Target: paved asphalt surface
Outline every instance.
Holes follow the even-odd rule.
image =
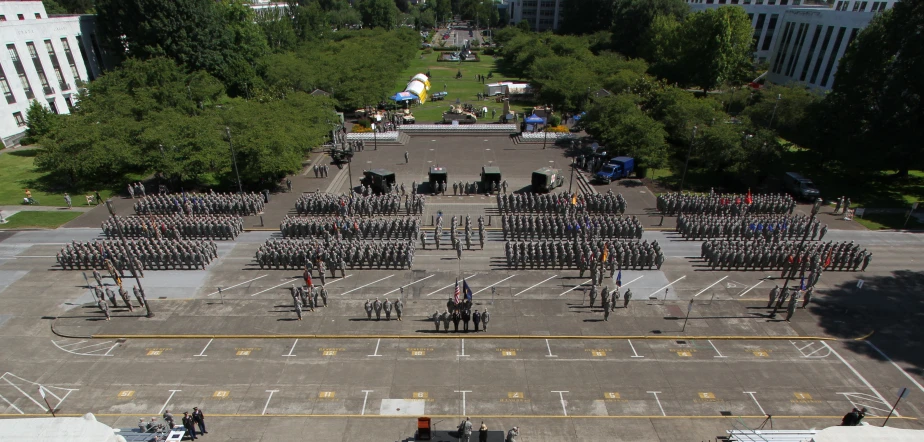
[[[502,234],[491,228],[485,250],[465,251],[460,262],[451,250],[417,250],[413,270],[351,270],[328,281],[331,303],[296,322],[287,288],[298,280],[300,272],[259,268],[251,258],[292,207],[299,193],[275,194],[262,217],[248,217],[247,225],[259,227],[219,246],[219,259],[201,271],[148,271],[142,281],[157,316],[149,319],[119,307],[111,321],[101,320],[82,272],[57,268],[53,255],[68,241],[99,239],[104,208],[94,209],[63,229],[0,234],[0,335],[5,343],[0,368],[0,411],[3,417],[44,416],[47,410],[37,390],[42,389],[60,416],[94,412],[104,423],[128,429],[168,408],[177,416],[197,405],[207,414],[208,440],[276,441],[289,439],[395,441],[413,440],[417,416],[432,416],[438,430],[451,430],[465,414],[499,432],[518,424],[522,441],[600,440],[639,441],[711,441],[733,428],[756,427],[771,413],[774,429],[822,428],[833,425],[853,406],[869,407],[869,423],[880,424],[902,386],[912,390],[888,425],[922,430],[924,356],[920,339],[922,269],[918,254],[924,238],[907,232],[871,232],[826,214],[821,218],[833,228],[825,239],[856,241],[875,254],[867,272],[825,272],[814,302],[788,322],[770,318],[765,299],[779,273],[710,271],[698,261],[700,243],[655,228],[661,217],[651,215],[655,197],[644,187],[629,181],[596,188],[625,194],[630,213],[643,218],[646,241],[658,240],[667,258],[662,270],[624,270],[623,281],[635,294],[629,308],[618,308],[605,323],[584,297],[587,280],[571,269],[508,269],[503,263]],[[442,138],[423,135],[404,146],[371,147],[354,158],[354,184],[363,167],[392,169],[400,182],[424,181],[429,165],[449,167],[450,181],[477,181],[481,165],[498,165],[513,190],[527,186],[530,171],[549,164],[566,166],[571,161],[558,149],[516,144],[505,137],[469,136]],[[475,294],[475,308],[492,312],[488,332],[437,333],[426,317],[444,306],[458,275],[465,276]],[[423,223],[428,226],[430,215],[496,215],[491,198],[447,195],[429,199]],[[367,321],[362,306],[366,299],[398,297],[403,289],[406,308],[404,321]],[[310,171],[293,179],[296,190],[343,192],[349,188],[349,171],[332,168],[330,178],[314,178]],[[131,213],[130,198],[117,201],[119,213]],[[330,162],[325,155],[315,155],[306,165]]]

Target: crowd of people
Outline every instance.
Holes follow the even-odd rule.
[[[521,193],[499,193],[496,198],[498,210],[502,213],[548,213],[565,215],[571,213],[593,213],[609,215],[620,215],[626,212],[626,201],[621,194],[613,194],[611,190],[604,194],[551,193],[547,194]]]
[[[812,240],[822,240],[828,230],[827,225],[822,225],[817,219],[813,220],[805,215],[767,215],[755,216],[741,215],[737,216],[727,215],[704,214],[700,215],[680,214],[677,219],[677,232],[686,239],[699,240],[718,238],[733,240],[747,240],[762,239],[775,241],[806,238]]]
[[[72,241],[57,254],[57,261],[64,269],[107,269],[106,260],[110,261],[118,269],[129,269],[129,256],[135,257],[133,264],[137,270],[163,269],[186,270],[203,269],[217,257],[217,245],[212,241],[180,239],[161,239],[139,238],[126,241],[128,245],[127,250],[120,240],[96,240],[85,242]]]
[[[872,254],[853,242],[807,242],[800,250],[799,241],[771,241],[760,239],[751,241],[723,241],[713,240],[704,242],[701,249],[701,258],[714,269],[743,270],[754,270],[761,269],[782,270],[782,278],[794,265],[800,269],[814,272],[820,269],[851,271],[865,271],[871,260]]]
[[[308,193],[301,196],[296,203],[295,210],[300,215],[324,215],[357,216],[398,215],[403,207],[407,215],[419,215],[423,212],[426,201],[424,196],[414,192],[410,195],[406,194],[402,195],[391,193],[379,195],[364,195],[356,193],[349,195],[338,195],[322,193]]]
[[[580,239],[598,238],[619,239],[641,239],[643,231],[642,222],[635,216],[628,217],[594,216],[585,214],[568,216],[556,215],[502,215],[501,220],[505,240],[509,238],[514,240],[531,239],[561,238]]]
[[[344,240],[322,240],[314,239],[306,240],[278,239],[272,238],[259,247],[255,255],[255,259],[261,268],[290,269],[302,269],[309,263],[322,263],[335,274],[337,270],[372,268],[411,269],[414,256],[414,242],[406,240],[378,241]]]
[[[214,214],[253,215],[263,212],[265,201],[264,196],[256,193],[243,194],[223,193],[188,193],[184,192],[180,194],[161,194],[142,197],[139,201],[134,203],[134,212],[139,215],[157,215],[174,214],[197,215]]]
[[[789,194],[722,194],[711,192],[707,194],[692,194],[674,193],[660,194],[657,198],[657,209],[663,214],[671,216],[682,214],[721,214],[739,216],[749,214],[792,214],[798,204]]]
[[[454,297],[450,297],[446,304],[446,308],[443,312],[435,311],[429,318],[434,324],[436,333],[440,331],[440,325],[442,324],[444,332],[449,332],[450,321],[453,325],[453,331],[457,333],[460,332],[459,325],[463,326],[461,331],[466,333],[470,331],[478,332],[481,331],[487,331],[487,327],[490,320],[490,314],[486,308],[481,312],[477,309],[472,309],[473,305],[472,300],[467,298],[460,301]],[[470,322],[473,323],[473,328],[470,328]]]
[[[506,262],[509,267],[522,268],[530,267],[537,268],[576,268],[580,270],[580,276],[583,277],[584,271],[589,270],[598,261],[603,262],[612,269],[645,269],[660,268],[664,261],[664,255],[656,241],[649,243],[645,241],[627,241],[605,242],[601,240],[581,240],[579,241],[541,241],[537,242],[507,241],[505,245]]]
[[[339,239],[416,239],[420,232],[420,217],[359,218],[354,216],[346,217],[302,217],[288,216],[281,222],[280,229],[283,237],[290,238],[319,237],[326,240]]]
[[[127,237],[139,237],[155,239],[196,239],[219,240],[233,240],[244,230],[243,218],[233,215],[192,215],[172,214],[170,215],[158,215],[119,217],[119,223],[123,235]],[[108,218],[101,226],[103,232],[107,238],[119,238],[118,228],[113,218]]]

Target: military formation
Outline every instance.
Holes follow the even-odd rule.
[[[333,276],[339,269],[344,275],[345,269],[370,269],[374,268],[411,269],[414,256],[414,242],[402,240],[382,241],[336,240],[300,240],[272,238],[258,248],[254,258],[262,269],[299,269],[316,264],[331,269]]]
[[[119,221],[123,236],[135,238],[139,237],[155,239],[197,239],[220,240],[234,240],[243,230],[243,220],[240,216],[228,215],[186,215],[175,214],[171,215],[158,215],[119,217]],[[109,238],[118,238],[119,232],[115,223],[110,217],[102,225],[103,233]]]
[[[411,195],[400,195],[393,193],[378,195],[363,195],[355,193],[349,196],[320,193],[303,194],[296,203],[295,210],[300,215],[324,215],[357,216],[396,215],[401,214],[402,207],[406,215],[419,215],[423,212],[426,201],[425,197],[415,192]]]
[[[376,298],[374,300],[370,299],[366,301],[363,307],[366,314],[367,320],[372,320],[373,313],[375,316],[375,320],[378,321],[382,320],[382,314],[384,313],[386,321],[391,321],[392,312],[394,311],[397,321],[402,321],[404,306],[400,298],[390,301],[385,297],[383,302]]]
[[[604,321],[607,321],[611,311],[615,311],[621,297],[623,304],[622,308],[628,308],[633,295],[631,289],[627,289],[624,295],[621,296],[620,291],[621,287],[619,282],[616,282],[616,286],[610,292],[607,286],[603,286],[599,293],[602,302],[600,302],[604,316]],[[589,302],[590,309],[594,308],[598,296],[597,285],[603,281],[597,281],[597,278],[593,278],[592,284],[588,292]]]
[[[114,291],[112,286],[105,286],[101,283],[92,287],[92,289],[97,300],[97,305],[100,310],[105,316],[107,320],[111,320],[111,308],[119,308],[118,300],[122,300],[122,304],[129,312],[133,312],[135,307],[131,301],[128,293],[120,283]],[[136,285],[132,287],[134,296],[141,308],[145,307],[145,298],[143,294]]]
[[[719,194],[711,192],[707,194],[686,194],[676,193],[660,194],[657,198],[657,208],[662,214],[672,216],[682,214],[718,214],[738,216],[749,214],[792,214],[798,204],[789,194],[759,194],[751,195],[729,194]]]
[[[290,287],[290,294],[292,298],[295,312],[298,320],[303,320],[303,311],[314,312],[317,308],[328,307],[329,294],[323,285],[317,286],[312,284],[303,286],[296,286],[294,285]],[[311,281],[309,277],[308,281]]]
[[[171,214],[202,215],[211,214],[254,215],[263,212],[265,203],[263,195],[252,193],[242,195],[229,193],[185,193],[179,194],[166,194],[150,195],[142,198],[134,204],[135,213],[139,215],[162,215]]]
[[[458,259],[461,259],[463,239],[467,250],[471,250],[473,243],[474,231],[470,215],[466,215],[464,221],[462,237],[459,237],[459,227],[462,222],[462,217],[452,216],[449,231],[450,243],[450,247],[456,250]],[[440,249],[443,236],[443,218],[442,214],[438,214],[435,223],[435,229],[433,238],[437,249]],[[477,220],[478,238],[480,249],[484,249],[485,240],[486,238],[484,217],[480,215]],[[419,236],[423,250],[427,248],[427,237],[424,232],[420,232]]]
[[[473,302],[469,299],[462,300],[458,302],[451,296],[446,304],[446,308],[443,312],[435,311],[428,319],[434,323],[436,333],[440,331],[440,326],[443,325],[443,331],[448,333],[450,322],[454,325],[454,332],[460,332],[459,328],[460,324],[463,326],[462,332],[477,331],[487,331],[487,327],[490,321],[490,314],[486,308],[482,313],[477,309],[472,310]],[[473,330],[470,327],[470,321],[474,324]]]
[[[701,251],[701,257],[712,269],[745,270],[782,270],[781,278],[795,266],[798,270],[815,272],[821,269],[848,271],[865,271],[871,260],[872,254],[853,242],[819,242],[807,243],[800,250],[798,241],[771,241],[761,239],[750,241],[723,241],[713,240],[704,242]]]
[[[517,194],[498,194],[496,199],[498,210],[502,213],[508,214],[513,213],[548,213],[564,215],[575,213],[591,213],[611,215],[620,215],[626,212],[626,201],[621,194],[613,194],[611,190],[604,194],[574,194],[570,193],[542,194],[525,193]]]
[[[124,247],[120,241],[112,240],[96,240],[89,242],[73,242],[65,246],[57,255],[57,261],[64,269],[107,269],[106,260],[110,261],[119,269],[129,269],[129,256],[136,257],[133,263],[137,270],[161,269],[188,270],[203,269],[217,257],[217,246],[213,241],[139,238],[127,241],[128,249]]]
[[[505,254],[508,267],[517,268],[578,268],[581,278],[588,269],[593,273],[597,263],[602,263],[612,271],[619,269],[660,269],[664,261],[664,255],[657,241],[651,243],[634,241],[605,242],[601,240],[582,240],[578,241],[507,241],[505,245]]]
[[[566,238],[577,239],[605,238],[610,239],[641,239],[643,232],[641,221],[635,216],[628,217],[594,216],[585,214],[568,216],[556,215],[503,215],[501,219],[505,240],[541,239],[550,238],[562,239]]]
[[[719,215],[694,215],[680,214],[677,219],[677,232],[686,239],[699,240],[718,238],[733,240],[749,240],[762,239],[771,241],[792,240],[806,238],[812,240],[822,240],[828,230],[827,225],[822,225],[817,219],[813,220],[809,217],[804,215],[789,216],[785,215],[743,216]]]
[[[452,184],[453,191],[453,195],[473,195],[481,193],[494,193],[499,192],[500,188],[497,182],[492,182],[492,186],[486,189],[482,189],[482,184],[479,182],[470,182],[468,183],[459,181]]]
[[[293,238],[319,237],[326,240],[359,239],[405,239],[412,240],[417,239],[420,232],[420,219],[416,217],[374,218],[344,217],[298,217],[288,216],[281,223],[280,230],[284,238]]]

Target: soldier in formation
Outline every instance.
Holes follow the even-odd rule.
[[[366,196],[355,193],[349,195],[338,195],[318,193],[303,194],[296,203],[296,210],[299,215],[321,215],[326,214],[344,216],[398,215],[403,207],[406,215],[422,215],[426,203],[425,197],[415,192],[411,195],[386,194],[380,195],[370,195]]]
[[[414,241],[400,241],[320,240],[313,239],[309,240],[273,239],[260,246],[255,255],[255,259],[262,269],[268,268],[283,269],[302,269],[309,263],[318,263],[319,269],[321,265],[332,270],[334,276],[339,269],[344,277],[346,269],[378,268],[411,269],[414,256]]]
[[[122,233],[127,237],[141,237],[155,239],[165,238],[170,239],[196,239],[221,240],[234,240],[243,230],[243,218],[232,215],[189,215],[173,214],[171,215],[158,215],[123,217],[119,217]],[[118,229],[111,217],[101,224],[103,232],[108,238],[118,238]]]
[[[745,240],[762,239],[774,241],[787,240],[800,240],[804,238],[811,240],[822,240],[828,230],[827,225],[823,225],[818,221],[804,215],[790,216],[781,215],[773,216],[686,215],[681,213],[677,220],[677,230],[684,238],[697,240],[717,238],[736,240]]]
[[[162,269],[203,269],[217,257],[217,246],[213,241],[139,238],[127,241],[128,249],[118,240],[95,240],[88,242],[73,242],[65,246],[57,255],[57,261],[64,269],[107,269],[106,261],[110,261],[118,272],[129,268],[129,255],[137,258],[133,263],[137,270]]]
[[[750,214],[792,214],[798,204],[789,194],[757,194],[752,196],[737,194],[718,194],[711,192],[707,194],[684,194],[676,193],[660,194],[657,198],[657,208],[663,214],[671,216],[682,214],[721,214],[739,216]]]
[[[531,193],[515,194],[498,194],[496,198],[498,210],[502,213],[550,213],[564,215],[592,213],[610,215],[620,215],[626,212],[626,202],[622,194],[613,194],[611,190],[604,194],[578,194],[566,193],[535,194]]]
[[[348,145],[352,150],[356,152],[363,151],[365,148],[365,142],[360,140],[361,141],[348,141]]]
[[[628,217],[594,216],[584,214],[575,216],[547,215],[502,215],[501,220],[505,240],[510,239],[546,239],[550,238],[569,239],[591,239],[595,238],[618,239],[641,239],[643,231],[641,221],[635,216]]]
[[[179,194],[161,194],[144,197],[133,205],[137,215],[156,215],[177,214],[194,215],[217,214],[254,215],[263,212],[265,201],[263,196],[252,192],[248,194],[216,193],[185,193]]]
[[[420,230],[420,217],[369,218],[347,217],[300,217],[288,216],[281,223],[280,230],[284,238],[320,237],[326,240],[339,239],[405,239],[412,240],[418,237]]]
[[[871,259],[871,253],[852,242],[818,242],[805,244],[800,251],[798,241],[782,241],[774,242],[761,239],[750,241],[721,241],[713,240],[704,242],[701,249],[701,258],[714,269],[745,270],[770,269],[782,271],[782,277],[794,267],[814,272],[820,269],[851,271],[865,271]]]
[[[601,240],[562,241],[518,241],[507,241],[505,245],[505,253],[508,266],[516,268],[566,268],[578,268],[582,274],[589,268],[593,279],[602,281],[605,269],[610,269],[611,273],[619,269],[647,269],[660,268],[664,261],[664,255],[657,241],[628,241],[606,242]]]
[[[329,166],[327,165],[314,165],[313,167],[313,171],[316,178],[329,176]]]
[[[468,183],[460,181],[452,185],[454,195],[474,195],[479,193],[480,184],[477,182],[472,182]],[[486,189],[481,192],[486,192],[490,191],[490,189]]]

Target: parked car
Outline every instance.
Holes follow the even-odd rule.
[[[800,174],[793,172],[789,172],[784,175],[783,180],[786,190],[798,199],[811,200],[820,197],[820,191],[810,179],[806,178]]]

